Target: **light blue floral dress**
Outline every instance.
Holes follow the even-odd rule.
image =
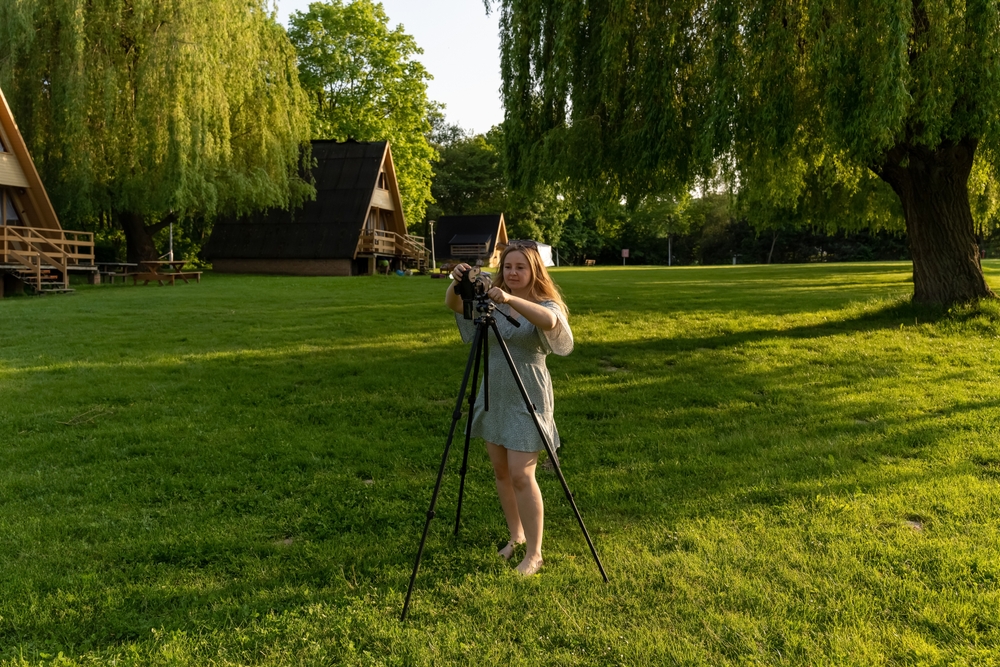
[[[553,312],[559,321],[552,331],[541,331],[506,305],[496,305],[497,310],[512,315],[520,322],[520,327],[515,327],[499,314],[496,318],[497,326],[509,350],[542,427],[554,449],[559,447],[560,441],[553,414],[554,404],[551,377],[546,365],[546,357],[550,352],[564,357],[572,352],[574,341],[567,319],[555,301],[545,301],[540,304]],[[483,385],[481,381],[473,413],[472,435],[512,450],[527,452],[543,451],[545,448],[493,332],[488,330],[489,340],[490,410],[484,410]],[[473,321],[464,319],[460,313],[456,313],[456,320],[464,343],[472,343],[475,331]]]

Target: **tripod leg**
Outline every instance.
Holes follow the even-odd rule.
[[[480,342],[480,338],[485,335],[481,328],[477,328],[462,382],[453,417],[428,511],[426,516],[426,520],[410,580],[400,620],[405,621],[416,577],[419,567],[430,524],[435,515],[434,510],[440,490],[449,452],[451,447],[457,423],[461,417],[462,401],[465,395],[473,365],[477,359]]]
[[[489,337],[484,325],[482,348],[482,355],[484,360],[483,374],[484,380],[483,384],[484,390],[483,394],[484,400],[484,411],[489,411],[490,402],[489,377]]]
[[[552,447],[549,442],[539,421],[533,406],[507,347],[494,320],[490,324],[527,408],[548,454],[552,460],[554,469],[580,526],[594,559],[605,582],[608,583],[608,578],[570,490],[561,469]]]
[[[479,338],[482,344],[477,352],[473,371],[471,387],[469,393],[469,409],[465,436],[463,457],[460,472],[460,482],[454,534],[457,536],[459,532],[461,513],[463,504],[464,492],[473,420],[474,408],[477,396],[477,385],[481,360],[485,358],[484,354],[485,343],[487,339],[487,333],[484,328],[485,325],[477,325],[477,333],[481,327],[483,331]],[[484,363],[488,366],[488,357]]]

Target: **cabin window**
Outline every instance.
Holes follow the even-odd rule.
[[[379,174],[377,187],[381,189],[387,189],[386,176],[384,170]]]
[[[2,191],[0,194],[0,207],[2,207],[2,212],[3,224],[9,224],[19,222],[19,216],[14,206],[13,199],[7,191]]]
[[[365,222],[364,229],[366,234],[371,234],[376,230],[385,231],[389,229],[388,223],[391,219],[391,213],[372,207]]]
[[[2,138],[0,138],[0,153],[5,152],[7,152],[6,151]]]

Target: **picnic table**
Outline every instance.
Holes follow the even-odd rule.
[[[165,281],[171,285],[175,285],[175,279],[180,279],[187,283],[193,278],[200,283],[201,271],[182,271],[187,260],[149,260],[139,262],[138,272],[130,274],[133,279],[133,285],[137,285],[140,280],[146,285],[155,280],[162,287]]]
[[[110,262],[95,262],[98,272],[102,280],[106,278],[112,285],[119,276],[124,284],[127,278],[129,277],[139,265],[135,263]]]

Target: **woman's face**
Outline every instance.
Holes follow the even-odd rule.
[[[510,292],[515,292],[527,289],[531,285],[532,277],[532,272],[527,259],[523,252],[516,250],[512,250],[506,255],[502,269],[504,282]]]

